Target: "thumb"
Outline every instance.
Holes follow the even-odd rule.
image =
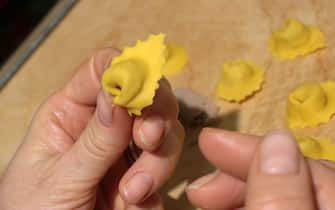
[[[100,91],[97,98],[97,106],[96,110],[87,126],[71,149],[66,153],[63,159],[67,167],[75,170],[73,174],[76,176],[76,179],[87,180],[94,180],[99,181],[106,173],[111,166],[118,161],[129,144],[131,138],[132,122],[131,118],[125,109],[112,104],[112,98],[107,93]]]
[[[288,132],[276,132],[267,136],[261,144],[255,156],[251,167],[249,173],[247,185],[246,210],[263,210],[268,209],[279,210],[283,209],[310,210],[314,210],[315,206],[312,189],[312,184],[307,165],[298,148],[293,137]]]

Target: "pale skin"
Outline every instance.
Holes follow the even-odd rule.
[[[144,109],[142,117],[131,117],[124,108],[114,105],[111,97],[101,90],[100,80],[103,72],[114,57],[120,53],[116,50],[109,48],[98,52],[80,66],[73,78],[60,90],[47,99],[36,113],[22,144],[17,151],[0,181],[0,210],[68,210],[72,209],[87,210],[162,210],[163,206],[157,191],[171,176],[179,160],[184,139],[184,130],[178,120],[178,109],[177,102],[166,80],[162,80],[152,105]],[[201,178],[190,185],[186,192],[193,205],[208,210],[232,210],[240,208],[248,210],[280,210],[284,209],[301,210],[327,210],[335,209],[335,201],[332,197],[335,192],[335,167],[327,162],[313,161],[302,157],[292,136],[287,132],[276,132],[264,137],[250,136],[218,129],[206,128],[200,134],[199,145],[203,155],[219,169],[214,173]],[[132,139],[143,152],[133,164],[129,164],[123,154]]]
[[[241,208],[247,210],[282,210],[286,209],[295,210],[330,210],[335,209],[335,168],[334,164],[324,161],[319,161],[307,159],[302,156],[296,144],[295,140],[289,132],[285,131],[274,132],[264,137],[246,135],[212,128],[206,128],[201,133],[199,139],[200,148],[204,156],[214,165],[218,168],[217,172],[198,179],[188,187],[187,192],[188,198],[194,205],[207,210],[233,210]]]
[[[68,210],[73,209],[88,210],[163,209],[161,201],[156,192],[172,174],[178,161],[182,148],[184,137],[184,131],[178,120],[178,109],[177,102],[171,91],[170,87],[166,81],[162,81],[154,100],[154,104],[144,110],[141,117],[133,117],[129,115],[126,109],[113,105],[112,98],[101,90],[100,79],[104,70],[119,52],[114,49],[105,49],[98,52],[82,64],[72,79],[60,90],[47,99],[45,103],[39,108],[21,145],[0,182],[0,209],[5,210]],[[143,151],[140,157],[130,166],[123,155],[132,138],[138,146]]]

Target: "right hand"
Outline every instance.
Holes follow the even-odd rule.
[[[199,141],[201,151],[208,160],[218,168],[218,172],[213,173],[199,179],[188,187],[187,192],[190,201],[196,206],[205,209],[231,209],[242,208],[246,210],[287,210],[291,209],[298,210],[330,210],[335,209],[335,168],[334,164],[329,162],[312,160],[304,158],[300,152],[295,140],[289,132],[276,132],[264,137],[250,136],[218,129],[207,128],[202,131]]]

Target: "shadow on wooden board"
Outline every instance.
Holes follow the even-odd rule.
[[[218,117],[214,119],[208,119],[207,120],[205,116],[203,121],[196,119],[197,123],[185,124],[185,120],[181,119],[185,127],[186,133],[186,139],[185,144],[181,158],[180,162],[174,175],[170,180],[164,187],[162,191],[165,208],[167,210],[174,210],[178,209],[183,210],[192,210],[196,209],[188,201],[184,190],[187,184],[200,177],[215,170],[215,168],[202,156],[200,151],[198,147],[198,137],[200,132],[203,127],[208,127],[223,128],[229,130],[236,130],[238,122],[238,112],[232,112],[222,116]]]

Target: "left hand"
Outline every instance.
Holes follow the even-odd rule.
[[[143,115],[139,117],[131,117],[124,108],[114,105],[110,96],[101,90],[100,79],[104,70],[110,63],[112,58],[120,53],[116,50],[110,48],[99,51],[83,64],[73,78],[64,87],[49,98],[36,113],[22,144],[16,153],[0,182],[0,210],[44,210],[48,209],[61,210],[77,209],[86,210],[164,209],[156,193],[172,174],[178,161],[182,148],[184,136],[184,131],[177,118],[178,114],[178,108],[176,100],[167,81],[162,81],[154,100],[154,104],[144,110]],[[143,150],[139,158],[131,166],[122,155],[133,138],[139,148]]]

